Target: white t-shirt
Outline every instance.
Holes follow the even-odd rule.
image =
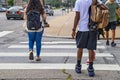
[[[80,12],[80,19],[78,23],[78,31],[89,31],[88,26],[89,16],[88,12],[89,13],[88,11],[91,4],[92,4],[92,0],[76,0],[75,6],[75,10],[76,12]],[[100,0],[97,2],[102,3]]]

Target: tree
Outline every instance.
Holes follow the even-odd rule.
[[[54,7],[61,7],[62,5],[68,7],[71,5],[72,6],[74,6],[74,4],[76,0],[65,0],[65,3],[62,3],[62,0],[45,0],[45,4],[48,5],[50,5]]]
[[[7,0],[8,4],[8,5],[13,6],[14,4],[14,0]]]
[[[50,5],[54,7],[60,7],[61,5],[61,0],[45,0],[45,3],[46,5]]]

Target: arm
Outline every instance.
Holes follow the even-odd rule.
[[[46,19],[46,15],[45,10],[42,16],[43,21],[47,20]]]
[[[118,10],[120,7],[118,3],[116,3],[117,7]]]
[[[79,21],[80,19],[80,12],[76,12],[76,14],[74,20],[74,25],[72,31],[72,38],[75,38],[76,33],[76,29]]]
[[[24,12],[24,20],[27,20],[26,9],[25,7]]]

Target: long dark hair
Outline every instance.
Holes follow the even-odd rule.
[[[41,0],[29,0],[28,5],[26,10],[26,14],[27,13],[32,10],[39,11],[41,15],[42,14],[44,13],[44,9],[40,1]]]

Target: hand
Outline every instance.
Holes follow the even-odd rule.
[[[73,30],[71,35],[74,40],[76,35],[76,34],[75,30],[74,32]]]

